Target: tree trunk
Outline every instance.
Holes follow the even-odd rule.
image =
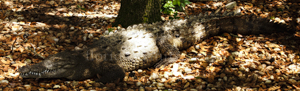
[[[127,27],[134,24],[143,23],[150,23],[158,21],[161,21],[161,15],[160,11],[161,7],[161,0],[121,0],[121,7],[119,11],[118,15],[115,21],[115,22],[111,25],[116,26],[120,24],[123,27]]]

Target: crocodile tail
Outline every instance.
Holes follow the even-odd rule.
[[[258,17],[254,15],[243,15],[235,14],[232,12],[228,12],[230,13],[225,13],[220,16],[217,14],[213,15],[209,15],[205,14],[204,15],[200,15],[197,17],[191,17],[191,18],[187,20],[190,26],[188,30],[184,29],[180,32],[182,33],[180,39],[176,40],[177,44],[176,47],[180,49],[188,48],[191,45],[202,41],[208,37],[216,35],[224,32],[231,33],[248,34],[270,34],[276,32],[293,32],[290,30],[294,30],[293,28],[285,24],[281,23],[275,23],[275,22],[270,20],[270,19]],[[192,42],[194,43],[189,43]]]
[[[285,24],[281,23],[275,23],[275,22],[270,20],[270,19],[258,17],[254,15],[243,15],[241,16],[230,17],[219,19],[220,20],[216,21],[217,25],[219,25],[220,32],[238,33],[241,34],[268,34],[276,32],[282,32],[291,30],[291,28]]]

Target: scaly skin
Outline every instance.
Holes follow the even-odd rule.
[[[82,50],[72,51],[64,51],[49,57],[42,62],[31,66],[26,66],[19,69],[23,78],[65,78],[73,80],[79,80],[98,76],[99,77],[98,81],[105,82],[113,82],[116,80],[122,80],[125,75],[124,71],[130,71],[142,68],[146,68],[154,65],[157,67],[175,62],[179,57],[180,51],[189,47],[199,42],[208,37],[216,35],[223,32],[246,34],[263,34],[281,31],[286,31],[288,28],[284,25],[271,22],[267,19],[262,18],[258,18],[255,16],[232,16],[224,15],[220,16],[200,15],[195,17],[190,17],[189,19],[179,20],[174,20],[163,22],[159,22],[151,24],[140,24],[131,26],[126,29],[123,29],[119,32],[109,36],[102,37],[87,48]]]

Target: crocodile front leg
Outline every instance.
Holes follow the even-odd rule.
[[[125,76],[125,72],[118,64],[109,62],[102,62],[101,64],[103,65],[99,65],[102,67],[97,68],[96,71],[100,73],[97,73],[98,80],[97,78],[96,81],[103,82],[103,83],[107,83],[114,82],[123,81],[123,79]]]
[[[180,57],[180,53],[179,49],[172,45],[172,43],[168,40],[173,38],[170,37],[172,36],[164,36],[157,38],[156,42],[159,49],[163,56],[163,57],[159,62],[155,64],[155,67],[166,66],[169,64],[176,62],[179,58]]]

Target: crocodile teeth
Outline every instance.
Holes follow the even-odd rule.
[[[26,76],[31,75],[35,75],[40,76],[46,73],[53,72],[57,71],[55,70],[57,69],[49,70],[51,69],[48,69],[44,70],[40,72],[30,71],[26,73],[21,73],[20,75]]]

